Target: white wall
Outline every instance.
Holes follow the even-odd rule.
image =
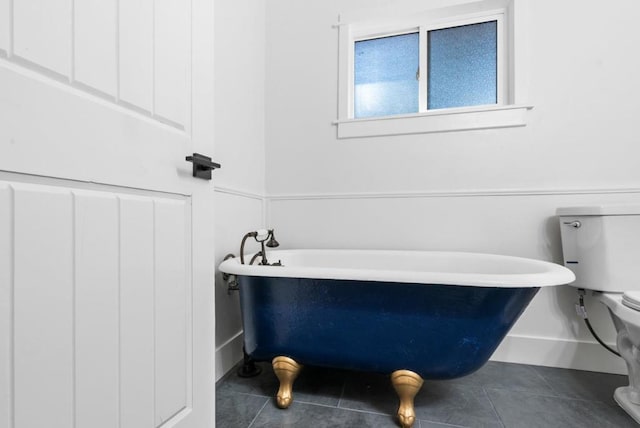
[[[640,33],[631,31],[640,20],[640,3],[633,0],[618,0],[607,8],[597,1],[532,1],[528,3],[529,100],[534,107],[524,128],[338,140],[332,121],[337,118],[338,33],[334,27],[339,14],[357,15],[359,11],[381,6],[398,10],[416,2],[408,0],[329,0],[321,2],[302,2],[295,0],[271,0],[267,6],[266,162],[269,223],[276,227],[282,247],[327,247],[467,250],[517,255],[562,262],[556,206],[616,202],[640,202],[640,144],[636,104],[640,96],[640,57],[631,53],[640,43]],[[598,348],[574,314],[574,289],[563,287],[541,291],[493,358],[526,363],[621,372],[624,366]],[[593,321],[608,342],[614,340],[613,327],[602,307],[591,303]]]
[[[238,254],[241,238],[248,231],[263,227],[264,219],[265,146],[264,129],[264,117],[265,17],[265,3],[260,0],[216,0],[215,49],[215,153],[213,158],[222,164],[222,168],[214,172],[216,199],[215,235],[216,267],[227,253]],[[242,345],[240,311],[237,292],[229,296],[220,274],[216,274],[216,378],[218,379],[242,358]]]

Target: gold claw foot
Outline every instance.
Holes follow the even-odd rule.
[[[272,364],[274,371],[280,382],[280,386],[277,395],[277,404],[279,408],[285,409],[289,407],[293,400],[292,391],[293,383],[297,377],[303,366],[299,364],[289,357],[280,356],[273,359]]]
[[[398,419],[402,428],[411,428],[415,421],[414,398],[422,386],[424,381],[418,374],[408,370],[399,370],[392,373],[391,378],[392,383],[400,399],[400,405],[397,413]]]

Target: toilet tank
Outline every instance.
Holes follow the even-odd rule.
[[[564,261],[565,266],[574,272],[576,280],[570,285],[581,288],[611,292],[622,292],[630,290],[640,290],[640,205],[602,205],[598,206],[566,207],[556,209],[559,217]]]

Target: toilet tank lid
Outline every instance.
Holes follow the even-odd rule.
[[[610,204],[608,205],[576,206],[572,207],[565,207],[557,208],[556,213],[559,216],[581,216],[614,215],[640,215],[640,204]]]

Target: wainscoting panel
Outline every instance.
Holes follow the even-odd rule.
[[[278,240],[284,248],[332,248],[458,251],[491,253],[518,256],[563,263],[559,221],[555,213],[558,207],[601,204],[640,203],[640,190],[618,189],[499,190],[493,191],[437,192],[418,194],[388,193],[317,195],[278,195],[268,198],[268,225],[276,229]],[[618,373],[624,368],[616,358],[604,352],[594,353],[598,346],[581,319],[576,316],[574,308],[578,293],[573,287],[561,286],[542,289],[514,326],[507,339],[495,354],[494,358],[505,361]],[[605,307],[588,294],[587,303],[590,319],[604,341],[615,344],[615,330]]]

